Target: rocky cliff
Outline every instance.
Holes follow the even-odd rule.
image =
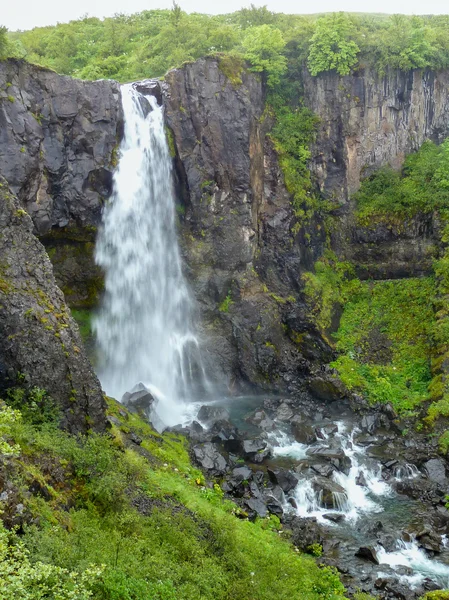
[[[62,410],[62,425],[74,433],[85,432],[89,429],[103,430],[105,426],[105,403],[100,385],[84,353],[78,329],[72,318],[53,276],[52,266],[44,248],[33,233],[33,225],[31,219],[8,188],[7,182],[0,177],[0,387],[2,391],[19,386],[28,390],[36,387],[46,391]]]
[[[289,196],[285,189],[275,154],[266,136],[268,125],[263,116],[265,106],[262,85],[259,79],[241,67],[236,74],[237,82],[228,76],[219,60],[203,59],[167,74],[163,87],[167,121],[172,133],[176,152],[175,162],[184,215],[181,219],[183,244],[191,281],[201,308],[201,317],[211,362],[229,384],[246,382],[270,389],[274,383],[278,391],[296,385],[311,371],[310,359],[329,355],[328,349],[307,317],[305,307],[300,295],[300,277],[303,248],[294,242],[290,229],[294,219]]]
[[[93,263],[92,254],[96,226],[100,223],[102,206],[111,193],[112,171],[117,159],[116,154],[121,131],[122,118],[119,85],[111,81],[85,82],[61,76],[53,72],[22,61],[9,60],[0,63],[0,171],[26,211],[30,214],[36,230],[52,256],[58,283],[63,289],[70,303],[77,306],[91,306],[98,298],[101,274]]]
[[[407,153],[418,148],[425,139],[442,140],[449,132],[448,72],[393,72],[381,78],[367,71],[343,78],[329,73],[315,78],[304,74],[304,101],[320,118],[317,140],[312,149],[311,169],[323,198],[332,198],[339,207],[334,213],[334,229],[329,233],[317,217],[298,228],[276,153],[269,138],[270,120],[266,118],[263,83],[237,62],[230,65],[218,59],[203,59],[169,72],[161,86],[174,159],[181,237],[187,272],[198,301],[207,354],[218,379],[235,389],[246,383],[267,389],[297,391],[306,382],[320,396],[341,393],[329,373],[323,375],[321,366],[332,358],[333,352],[313,322],[303,292],[302,274],[313,269],[330,233],[332,247],[340,257],[354,262],[360,277],[395,278],[429,273],[440,229],[433,216],[416,216],[407,223],[376,223],[364,228],[355,222],[351,194],[357,189],[361,177],[385,163],[398,168]],[[109,196],[122,122],[118,85],[112,81],[79,82],[15,60],[0,64],[1,171],[29,213],[52,259],[57,279],[71,307],[92,307],[97,302],[103,276],[93,263],[92,253],[103,202]]]
[[[355,263],[361,276],[375,278],[395,278],[429,273],[440,225],[429,215],[415,218],[406,223],[372,223],[366,227],[357,226],[353,220],[354,205],[350,197],[360,187],[360,180],[382,166],[387,165],[399,169],[406,155],[419,149],[423,142],[428,139],[440,144],[449,134],[449,73],[445,71],[434,72],[423,70],[405,72],[394,70],[382,77],[366,68],[351,76],[341,77],[334,73],[326,73],[316,77],[303,73],[305,103],[320,119],[318,135],[312,150],[311,168],[320,191],[326,197],[336,199],[341,206],[339,225],[334,240],[335,247],[341,255]]]

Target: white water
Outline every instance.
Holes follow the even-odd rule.
[[[301,479],[294,492],[294,497],[298,506],[297,512],[300,516],[316,517],[320,522],[325,522],[324,515],[329,512],[338,512],[344,515],[347,521],[354,522],[363,515],[382,511],[382,507],[377,498],[392,495],[392,488],[381,478],[381,468],[380,464],[367,458],[365,449],[355,444],[354,439],[354,431],[348,434],[343,423],[339,422],[335,437],[344,453],[351,461],[351,468],[347,474],[335,470],[330,479],[343,488],[344,492],[337,492],[333,494],[335,505],[335,509],[327,509],[322,506],[321,493],[314,490],[312,486],[313,479]],[[280,447],[274,449],[276,454],[288,455],[294,458],[304,458],[307,447],[302,447],[303,455],[299,457],[294,445],[289,446],[287,441],[281,436]],[[362,473],[367,485],[357,485],[357,477]],[[326,447],[326,439],[321,445]]]
[[[198,383],[206,381],[193,325],[193,302],[184,278],[176,232],[175,203],[172,180],[171,161],[164,128],[163,108],[158,106],[155,98],[141,95],[130,85],[122,86],[122,99],[125,121],[124,139],[121,145],[119,165],[114,176],[114,193],[105,210],[96,248],[96,262],[105,270],[105,294],[102,307],[94,323],[99,352],[99,377],[107,394],[119,399],[138,382],[143,382],[158,400],[157,414],[167,426],[178,423],[185,404],[198,394]]]
[[[415,541],[407,542],[398,539],[397,546],[397,550],[388,553],[382,546],[378,546],[376,550],[379,561],[381,564],[386,564],[393,568],[400,566],[408,567],[415,572],[411,575],[403,575],[399,577],[400,581],[407,584],[412,588],[417,586],[427,577],[438,583],[442,588],[449,589],[449,566],[440,562],[428,558],[423,550],[419,548]],[[378,575],[383,575],[380,571]]]

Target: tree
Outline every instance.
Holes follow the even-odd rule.
[[[272,87],[279,83],[282,75],[286,72],[287,66],[287,58],[281,53],[284,51],[286,43],[280,30],[267,25],[263,25],[249,29],[243,40],[242,44],[244,51],[244,56],[251,64],[250,70],[263,73],[266,78],[267,86]]]
[[[7,54],[8,44],[7,32],[7,28],[3,26],[0,26],[0,59],[6,58]]]
[[[360,50],[356,42],[352,38],[355,32],[355,28],[350,18],[345,13],[334,13],[317,19],[316,32],[312,35],[308,59],[308,67],[311,74],[315,76],[324,71],[330,71],[334,70],[341,75],[347,75],[358,62],[357,56]]]

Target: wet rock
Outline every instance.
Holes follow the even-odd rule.
[[[267,506],[264,501],[259,498],[251,498],[245,501],[245,505],[259,517],[264,518],[268,515],[268,511]]]
[[[260,463],[264,460],[271,455],[271,451],[266,441],[259,438],[252,440],[244,440],[242,443],[242,455],[250,461],[256,463]]]
[[[309,546],[317,543],[322,544],[325,538],[323,527],[318,523],[315,518],[304,518],[294,516],[296,517],[286,517],[284,520],[285,525],[293,532],[291,538],[294,545],[305,552]]]
[[[388,552],[392,552],[396,550],[397,548],[397,540],[393,535],[389,534],[381,533],[383,534],[378,535],[377,538],[378,543],[383,546],[384,549]]]
[[[313,443],[316,439],[315,432],[311,425],[301,422],[292,422],[291,429],[293,436],[297,442],[308,445]]]
[[[218,421],[229,421],[229,412],[223,407],[216,406],[210,405],[203,405],[200,409],[197,416],[198,420],[205,424],[206,426],[210,426],[214,423]]]
[[[142,438],[135,433],[133,432],[132,431],[129,435],[129,437],[130,441],[137,445],[141,445],[143,440],[142,439]]]
[[[294,414],[294,413],[291,407],[285,402],[283,402],[276,411],[275,415],[275,419],[279,421],[286,422],[291,420]]]
[[[242,442],[241,437],[238,431],[229,421],[220,420],[213,423],[212,427],[208,430],[207,434],[213,443],[221,443],[225,451],[234,454],[240,454],[242,447]]]
[[[355,556],[371,562],[375,564],[380,564],[379,561],[376,550],[373,546],[363,546],[359,548],[355,554]]]
[[[433,531],[425,531],[416,535],[416,539],[420,547],[432,552],[439,553],[442,551],[443,547],[442,540],[440,535]]]
[[[287,500],[287,501],[295,510],[298,509],[298,505],[295,499],[291,497],[290,496]]]
[[[280,486],[284,493],[286,493],[290,491],[296,487],[298,483],[298,477],[291,472],[283,469],[272,469],[268,468],[267,471],[271,482]]]
[[[339,523],[345,520],[345,515],[340,513],[327,513],[323,515],[324,518],[330,521],[335,523]]]
[[[311,469],[323,477],[330,477],[335,470],[334,466],[328,463],[312,463],[311,465]]]
[[[334,377],[330,374],[321,374],[309,380],[309,388],[313,395],[321,400],[330,401],[343,398],[347,395],[347,391],[344,385],[337,377]]]
[[[132,412],[142,414],[148,418],[150,414],[155,401],[153,396],[143,383],[139,383],[134,386],[130,392],[126,392],[121,399],[121,403]]]
[[[334,448],[319,447],[315,448],[309,448],[306,453],[310,456],[315,457],[329,461],[336,469],[346,474],[348,474],[351,467],[351,462],[350,458],[345,455],[344,451],[340,448]]]
[[[334,434],[338,432],[338,426],[334,424],[329,424],[322,427],[315,428],[315,434],[317,438],[323,440],[328,438],[329,436]]]
[[[362,417],[360,424],[361,429],[366,432],[370,434],[374,434],[376,430],[382,426],[383,422],[382,415],[378,414],[370,414]]]
[[[34,234],[32,221],[17,199],[9,190],[7,182],[0,176],[0,387],[0,391],[17,386],[30,390],[35,387],[45,390],[58,406],[61,412],[61,425],[73,433],[86,433],[90,428],[101,432],[106,429],[105,403],[101,386],[86,356],[78,328],[73,319],[62,292],[57,286],[50,261],[42,245]],[[0,127],[3,137],[0,146],[0,170],[4,167],[3,158],[8,157],[9,165],[19,173],[20,167],[12,147],[8,147],[7,135],[12,133],[7,117]],[[5,65],[0,60],[0,73]],[[18,152],[18,156],[28,155],[28,145],[26,154]],[[9,108],[3,101],[2,110]],[[19,372],[21,376],[17,382]]]
[[[252,478],[253,473],[251,469],[245,466],[241,466],[243,467],[238,467],[233,469],[232,472],[232,476],[234,480],[241,481],[239,482],[245,481],[249,482]]]
[[[197,445],[193,447],[193,452],[196,460],[201,467],[211,472],[211,474],[217,476],[222,475],[226,472],[227,464],[225,459],[218,451],[215,445],[209,441],[201,445]]]
[[[261,429],[265,431],[272,431],[275,427],[274,421],[268,416],[264,410],[258,410],[252,415],[246,418],[245,420],[250,423],[255,425]]]
[[[448,483],[446,475],[446,471],[445,464],[443,460],[439,458],[435,458],[427,461],[423,466],[425,472],[427,476],[432,482],[437,483],[443,485],[447,485]]]
[[[363,472],[364,471],[359,471],[358,475],[357,475],[355,480],[357,485],[364,487],[366,487],[367,483],[365,476]]]
[[[345,502],[347,498],[344,488],[335,482],[327,478],[317,477],[312,482],[312,486],[315,492],[320,495],[321,506],[328,509],[339,508],[341,504]]]
[[[276,515],[280,518],[282,517],[284,513],[282,503],[272,496],[268,495],[265,498],[267,510],[272,514]]]

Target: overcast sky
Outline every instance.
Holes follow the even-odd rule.
[[[172,4],[171,0],[13,0],[3,0],[4,6],[0,14],[0,23],[11,30],[24,29],[63,22],[78,18],[86,14],[99,17],[109,16],[119,12],[130,13],[159,8],[169,8]],[[449,14],[449,0],[314,0],[310,1],[284,0],[267,0],[263,1],[253,0],[253,4],[257,6],[267,5],[269,9],[277,12],[296,13],[302,14],[309,13],[339,11],[420,14]],[[182,8],[188,12],[201,12],[217,14],[231,12],[250,5],[251,1],[239,0],[177,0]]]

